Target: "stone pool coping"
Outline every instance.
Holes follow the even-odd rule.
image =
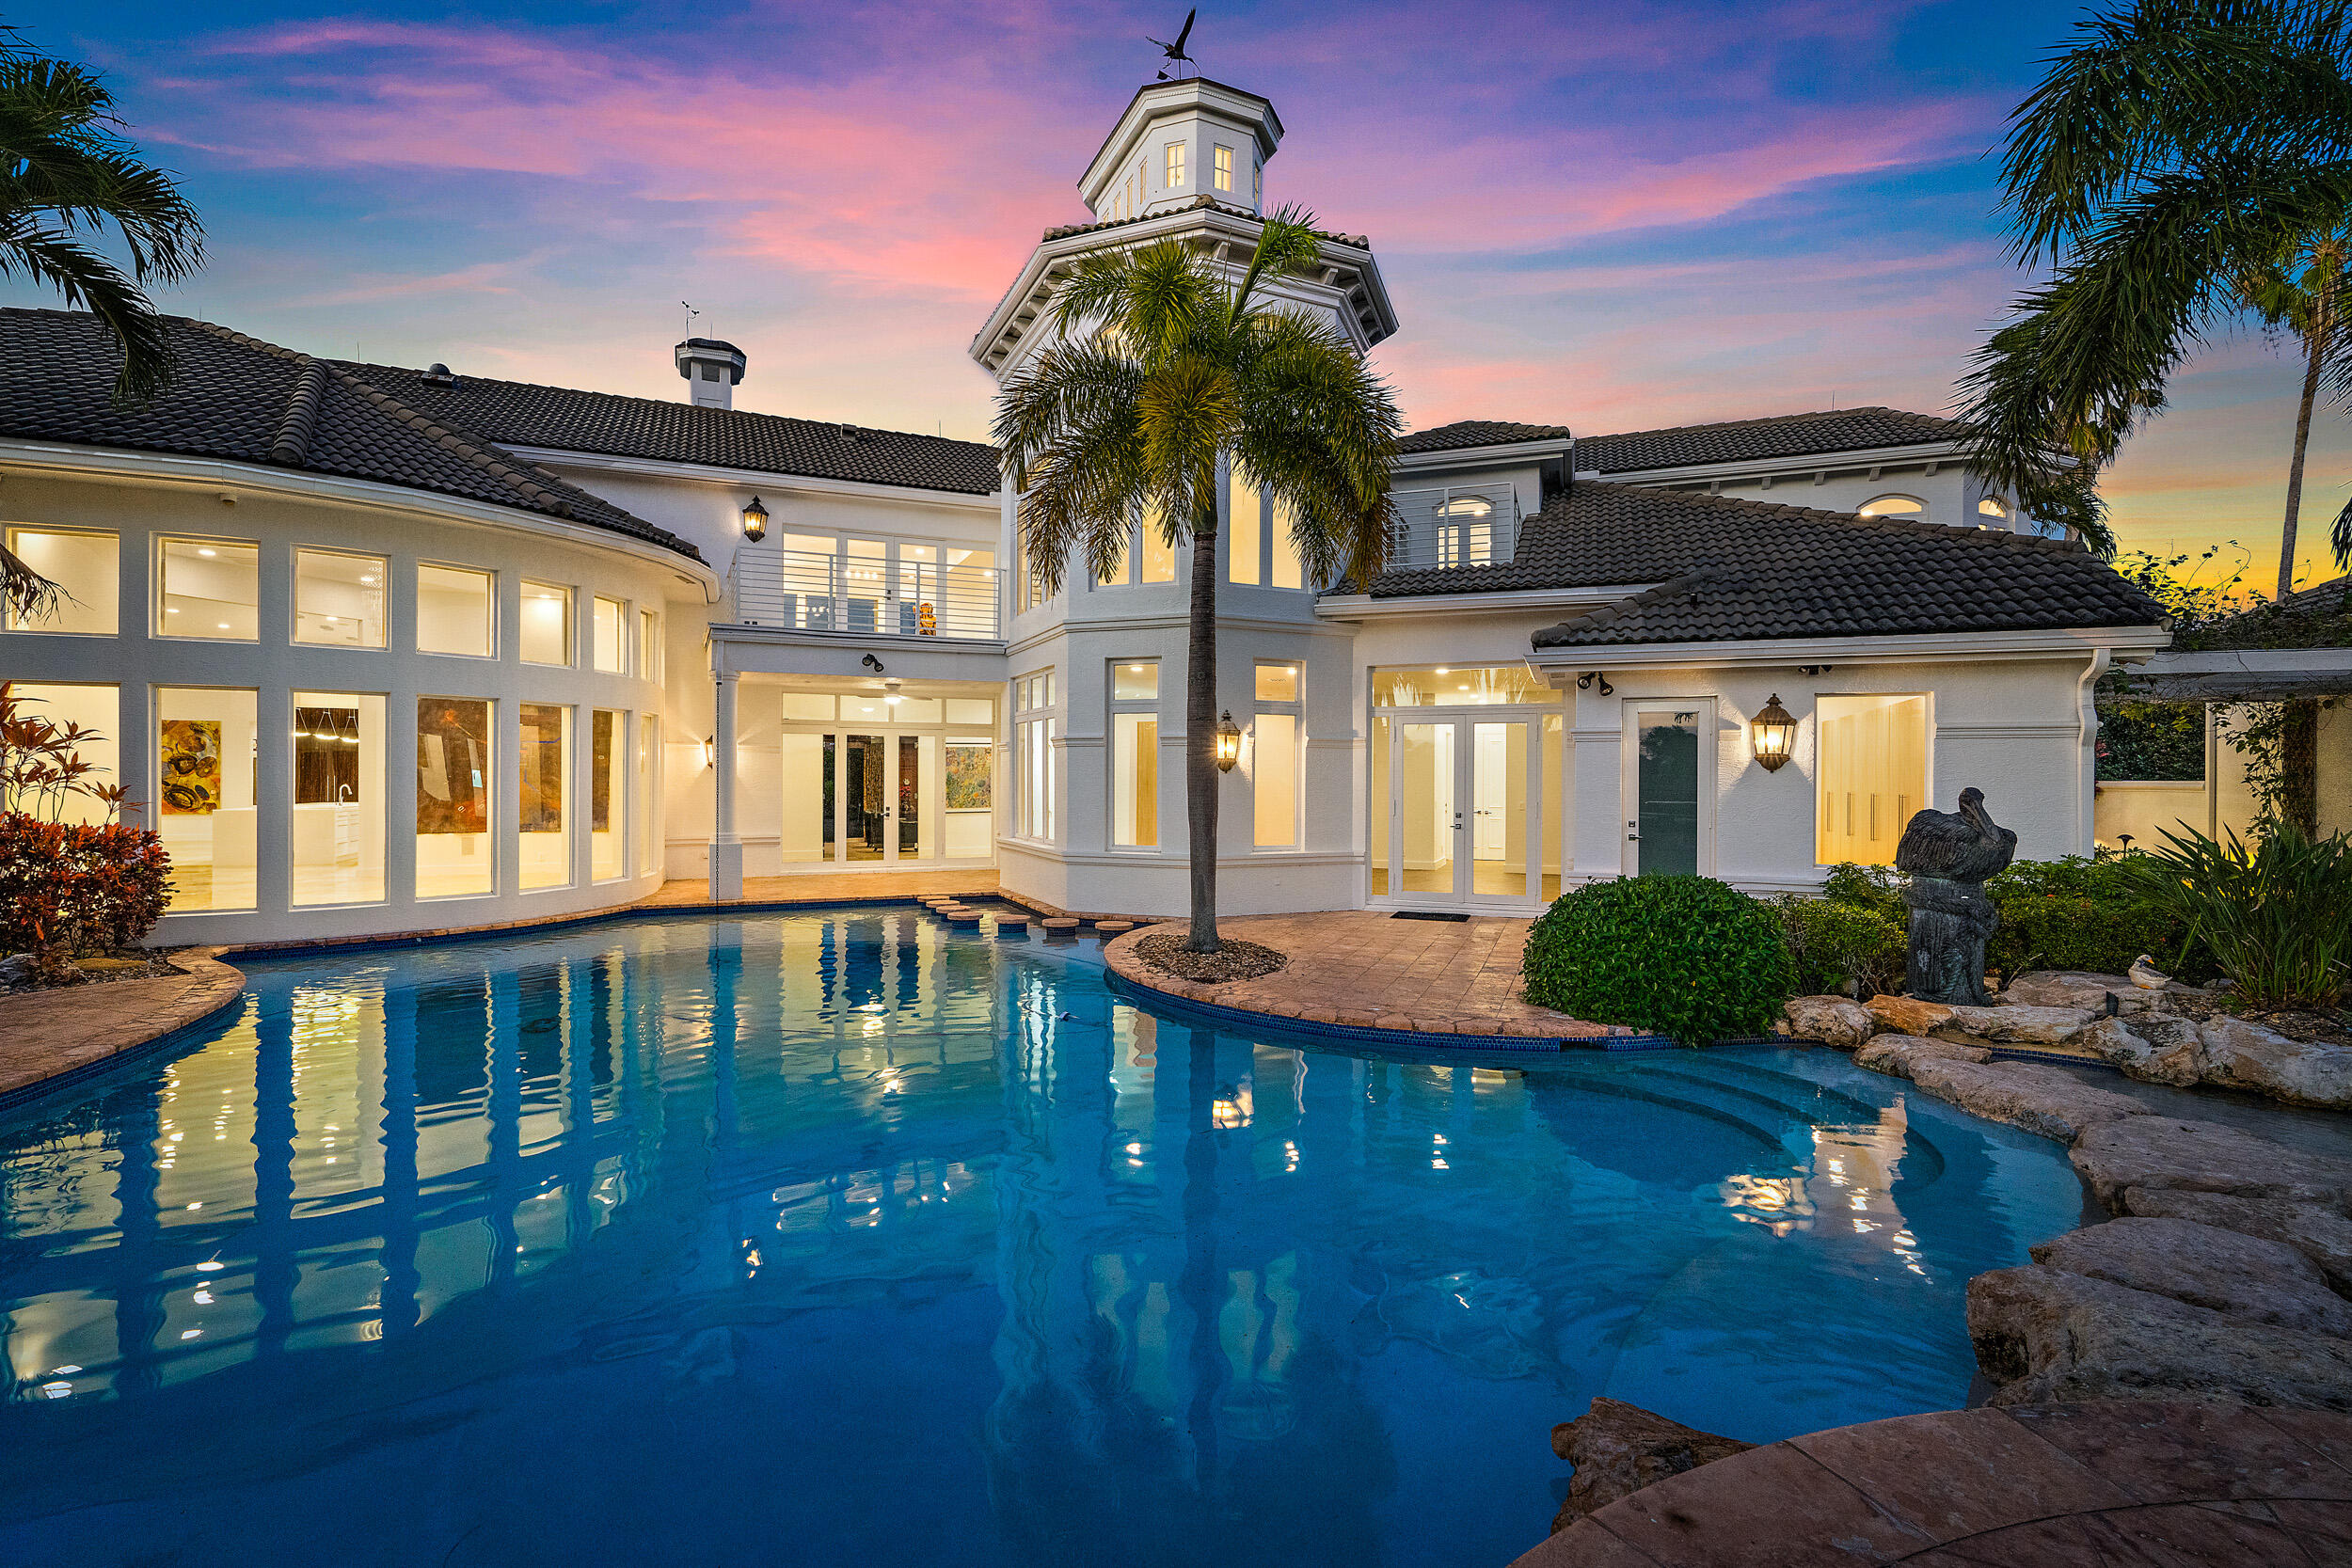
[[[0,1104],[101,1069],[125,1053],[149,1045],[207,1018],[235,1003],[245,990],[245,974],[219,959],[219,948],[196,946],[170,956],[181,974],[46,989],[0,997]]]
[[[2005,1568],[2073,1568],[2094,1562],[2299,1564],[2334,1560],[2352,1532],[2352,1414],[2167,1402],[2102,1402],[1927,1413],[1804,1434],[1728,1457],[1657,1482],[1598,1509],[1516,1560],[1511,1568],[1759,1568],[1800,1563],[1912,1563],[1937,1568],[1999,1563]]]

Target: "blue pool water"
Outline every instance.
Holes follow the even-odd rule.
[[[1318,1564],[1502,1565],[1545,1533],[1562,1473],[1548,1431],[1602,1392],[1753,1440],[1963,1402],[1970,1385],[1963,1283],[2080,1218],[2080,1191],[2058,1146],[1959,1115],[1824,1051],[1375,1056],[1154,1017],[1109,989],[1094,947],[957,935],[915,911],[854,910],[722,922],[680,918],[422,950],[254,963],[242,1006],[161,1053],[0,1115],[0,1324],[13,1384],[0,1427],[0,1561],[90,1564]]]

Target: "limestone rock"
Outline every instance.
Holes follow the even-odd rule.
[[[2329,1290],[2318,1266],[2292,1246],[2184,1219],[2157,1217],[2124,1217],[2091,1226],[2030,1248],[2034,1260],[2066,1272],[2168,1297],[2246,1320],[2336,1338],[2352,1337],[2352,1304]]]
[[[2133,1187],[2122,1194],[2123,1212],[2133,1215],[2187,1220],[2292,1246],[2310,1259],[2335,1291],[2352,1296],[2352,1218],[2330,1207],[2284,1199],[2258,1198],[2169,1189]]]
[[[2086,972],[2039,971],[2018,975],[2005,990],[2000,1000],[2005,1004],[2088,1009],[2095,1014],[2114,1013],[2125,1017],[2171,1014],[2175,1009],[2174,994],[2194,990],[2177,985],[2158,991],[2138,988],[2125,975]]]
[[[2254,1091],[2293,1103],[2341,1109],[2352,1107],[2352,1050],[2322,1042],[2297,1040],[2242,1019],[2222,1015],[2204,1023],[2201,1029],[2205,1082]]]
[[[1991,1060],[1991,1052],[1986,1048],[1943,1040],[1883,1033],[1873,1037],[1854,1056],[1855,1065],[1889,1075],[1911,1078],[1915,1061],[1931,1058],[1983,1062]]]
[[[2089,1009],[2016,1005],[1980,1007],[1967,1006],[1950,1008],[1951,1017],[1933,1031],[1943,1037],[1964,1037],[1974,1039],[2030,1045],[2053,1045],[2065,1042],[2087,1027],[2099,1014]]]
[[[1636,1406],[1603,1397],[1595,1397],[1585,1416],[1553,1427],[1553,1452],[1575,1465],[1567,1498],[1551,1525],[1556,1533],[1580,1517],[1654,1482],[1755,1447],[1751,1444],[1681,1425]]]
[[[2119,1017],[2099,1020],[2074,1038],[2074,1043],[2088,1047],[2133,1078],[2184,1087],[2198,1084],[2205,1068],[2200,1025],[2188,1019],[2150,1015],[2127,1021]]]
[[[2120,1212],[2122,1194],[2130,1188],[2167,1189],[2323,1204],[2342,1211],[2352,1199],[2352,1160],[2304,1152],[2219,1124],[2182,1121],[2152,1115],[2110,1120],[2085,1132],[2070,1154],[2074,1164],[2109,1212]]]
[[[1882,1031],[1924,1037],[1950,1018],[1954,1009],[1942,1004],[1928,1002],[1906,996],[1882,995],[1874,997],[1865,1006]]]
[[[2040,1264],[1980,1274],[1968,1285],[1967,1319],[1979,1365],[2000,1386],[1987,1402],[1997,1406],[2103,1399],[2178,1399],[2209,1402],[2352,1410],[2352,1342],[2254,1322]]]
[[[2127,1097],[2082,1084],[2058,1069],[2029,1064],[1967,1061],[1923,1057],[1913,1059],[1911,1076],[1921,1089],[1981,1117],[2004,1122],[2060,1142],[2071,1142],[2095,1127],[2125,1119],[2143,1119],[2144,1106]]]
[[[1794,998],[1788,1003],[1784,1012],[1793,1034],[1839,1049],[1852,1051],[1868,1039],[1876,1027],[1872,1015],[1857,1003],[1843,997],[1823,995]]]

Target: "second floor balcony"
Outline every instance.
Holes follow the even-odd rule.
[[[1001,639],[999,572],[983,553],[909,544],[826,553],[746,544],[738,548],[728,576],[736,623],[806,632],[987,641]]]
[[[1390,570],[1426,570],[1506,562],[1514,558],[1520,520],[1516,485],[1503,483],[1393,491],[1391,496],[1398,516],[1391,536]]]

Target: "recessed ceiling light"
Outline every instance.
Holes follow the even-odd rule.
[[[230,623],[219,623],[217,626],[218,629],[226,630],[230,629]]]
[[[217,552],[212,547],[199,547],[197,553],[202,557],[215,557]]]
[[[1439,675],[1444,675],[1451,673],[1449,667],[1438,667],[1435,673]]]
[[[181,612],[180,609],[176,607],[167,607],[167,614],[176,614]]]
[[[361,576],[359,580],[364,585],[374,585],[378,580],[376,577],[372,575]]]

